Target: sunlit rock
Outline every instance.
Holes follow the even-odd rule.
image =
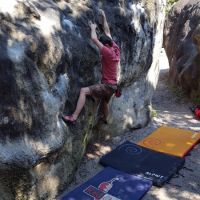
[[[199,0],[179,0],[173,7],[169,13],[165,25],[164,38],[164,46],[166,50],[167,55],[169,59],[170,68],[169,79],[174,86],[182,88],[185,93],[194,101],[200,101],[200,72],[199,68],[200,62],[200,27],[199,23],[200,19],[200,7]]]
[[[0,0],[0,114],[0,190],[1,198],[6,200],[19,199],[47,199],[51,200],[72,180],[74,171],[77,167],[85,151],[88,140],[96,134],[104,132],[110,135],[122,133],[124,131],[145,126],[149,121],[149,107],[152,95],[156,85],[158,76],[158,59],[162,43],[162,36],[165,0],[133,1],[114,0],[110,1],[89,1],[81,0],[55,1],[47,0],[43,1],[35,0]],[[75,108],[80,88],[86,86],[100,82],[100,56],[98,50],[90,39],[90,29],[88,25],[89,19],[97,22],[99,28],[98,35],[102,32],[101,21],[98,14],[98,8],[104,8],[111,30],[112,36],[121,49],[121,62],[119,68],[119,83],[122,88],[122,96],[118,98],[113,97],[110,103],[110,114],[108,120],[108,125],[101,125],[96,117],[98,107],[91,98],[87,99],[86,104],[75,125],[67,125],[61,120],[62,113],[71,114]]]

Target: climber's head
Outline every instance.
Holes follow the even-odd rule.
[[[103,45],[107,45],[106,44],[110,46],[111,48],[113,44],[113,43],[112,39],[106,35],[102,35],[99,39],[99,40]]]

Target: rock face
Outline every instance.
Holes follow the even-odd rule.
[[[104,131],[109,134],[122,132],[130,128],[137,128],[146,125],[149,120],[149,107],[153,91],[157,82],[159,68],[157,64],[162,42],[162,36],[165,0],[131,1],[116,0],[108,1],[90,1],[80,0],[56,1],[46,0],[42,1],[36,0],[27,1],[23,0],[1,0],[0,9],[0,113],[0,200],[25,199],[53,199],[73,177],[73,173],[81,159],[88,141],[93,135],[100,131]],[[98,35],[101,34],[101,21],[98,14],[98,8],[104,8],[111,30],[114,39],[121,49],[121,58],[119,82],[124,92],[120,98],[113,98],[110,103],[109,125],[99,125],[96,119],[97,107],[89,97],[76,125],[67,126],[61,119],[61,113],[71,113],[75,108],[80,88],[100,81],[100,58],[98,50],[90,39],[90,30],[88,26],[88,20],[96,21],[99,28]]]
[[[200,68],[199,70],[200,62],[200,28],[199,24],[200,18],[200,4],[199,0],[180,0],[174,5],[172,9],[169,13],[165,24],[164,37],[164,46],[166,50],[167,55],[169,59],[170,68],[170,72],[169,76],[172,83],[176,86],[180,87],[194,100],[200,100]]]

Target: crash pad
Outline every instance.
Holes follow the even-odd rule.
[[[96,175],[81,185],[76,188],[72,191],[62,197],[61,200],[128,200],[132,199],[137,200],[141,199],[150,188],[152,186],[152,182],[149,180],[145,179],[119,171],[118,170],[107,167],[101,171]]]
[[[156,130],[148,136],[139,142],[138,144],[144,147],[150,148],[150,149],[169,154],[181,157],[185,156],[199,141],[200,139],[200,133],[195,132],[178,128],[163,126]]]
[[[173,156],[158,152],[138,145],[128,141],[126,141],[113,150],[107,154],[101,157],[100,162],[103,166],[109,166],[116,169],[123,171],[127,173],[136,175],[147,178],[153,181],[153,184],[160,187],[166,182],[183,166],[185,159],[175,156]]]

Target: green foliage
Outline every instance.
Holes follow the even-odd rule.
[[[200,103],[200,94],[197,92],[198,93],[194,92],[191,94],[191,99],[193,103],[194,101],[194,103],[199,105]]]
[[[167,3],[169,5],[173,5],[174,3],[178,1],[179,0],[168,0]]]
[[[185,97],[186,95],[184,90],[180,87],[174,86],[176,85],[171,85],[170,88],[173,93],[174,95],[175,93],[176,98],[181,99]]]
[[[192,101],[199,105],[200,103],[200,97],[198,96],[194,97],[196,98],[192,98]]]
[[[194,104],[196,104],[200,105],[200,91],[193,91],[189,94],[188,94],[180,87],[170,84],[169,87],[169,88],[171,91],[175,96],[175,97],[177,100],[186,99],[190,101]]]
[[[179,1],[177,0],[167,0],[166,12],[168,13],[171,8],[175,2]]]
[[[153,107],[150,107],[150,112],[151,118],[153,118],[157,117],[157,112],[154,108],[153,110]]]

